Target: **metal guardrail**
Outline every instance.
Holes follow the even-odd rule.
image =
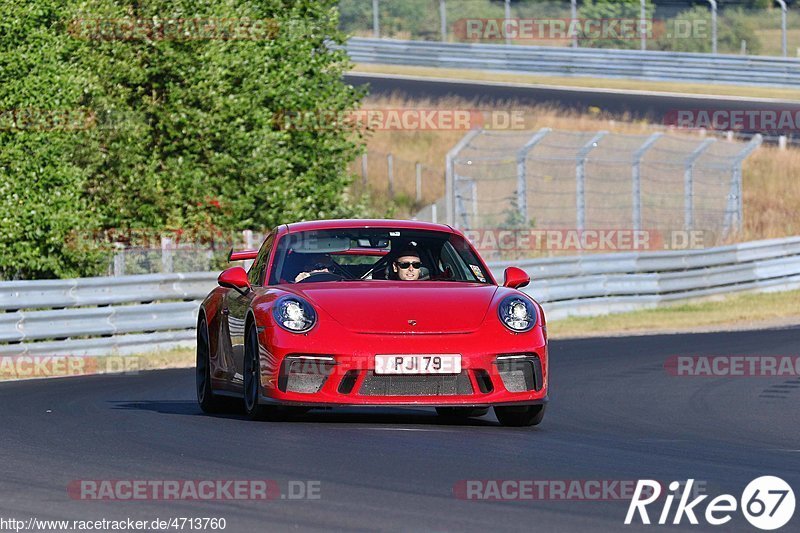
[[[216,284],[216,272],[61,280],[0,282],[0,337],[0,356],[27,355],[100,355],[114,353],[125,354],[192,344],[199,302]],[[524,290],[542,303],[551,320],[572,315],[602,314],[652,307],[673,301],[744,290],[784,290],[800,288],[800,236],[684,252],[617,253],[541,259],[509,263],[497,262],[490,265],[496,276],[502,280],[502,270],[511,263],[521,267],[531,275],[532,284]]]
[[[743,56],[653,51],[550,47],[496,44],[472,44],[361,38],[353,37],[347,42],[346,49],[353,62],[447,68],[473,69],[566,76],[584,76],[662,81],[718,83],[755,86],[794,87],[800,86],[800,59],[757,56]]]

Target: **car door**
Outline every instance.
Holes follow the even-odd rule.
[[[248,272],[248,278],[253,290],[243,294],[234,289],[229,289],[224,297],[223,315],[227,316],[228,329],[230,337],[231,356],[236,370],[231,378],[231,384],[238,390],[243,386],[243,366],[244,356],[245,322],[248,310],[258,288],[264,284],[264,275],[274,239],[274,233],[270,233],[265,240],[253,264]]]

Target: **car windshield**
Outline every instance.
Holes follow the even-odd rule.
[[[278,243],[268,284],[375,280],[445,281],[490,284],[491,279],[473,250],[463,237],[448,232],[385,228],[347,228],[341,229],[309,231],[290,233],[281,238]]]

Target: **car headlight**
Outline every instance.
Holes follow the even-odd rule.
[[[284,329],[292,332],[299,333],[305,332],[309,330],[315,325],[317,318],[315,310],[307,301],[295,296],[285,296],[278,299],[273,306],[273,316],[277,324]]]
[[[501,322],[512,331],[517,332],[527,332],[535,326],[537,318],[537,313],[534,304],[529,300],[521,296],[512,295],[503,299],[498,307],[498,314]]]

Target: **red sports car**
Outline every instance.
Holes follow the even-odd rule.
[[[451,418],[482,416],[492,406],[500,423],[519,427],[541,423],[548,398],[548,362],[545,318],[541,306],[518,289],[530,282],[527,273],[515,267],[506,268],[502,287],[464,235],[447,225],[395,220],[329,220],[280,225],[267,236],[260,249],[231,253],[231,260],[254,260],[248,272],[238,265],[221,273],[218,285],[202,303],[198,316],[196,377],[198,401],[204,412],[220,411],[227,397],[243,398],[244,409],[251,418],[280,418],[310,409],[343,406],[434,406],[440,416]]]

